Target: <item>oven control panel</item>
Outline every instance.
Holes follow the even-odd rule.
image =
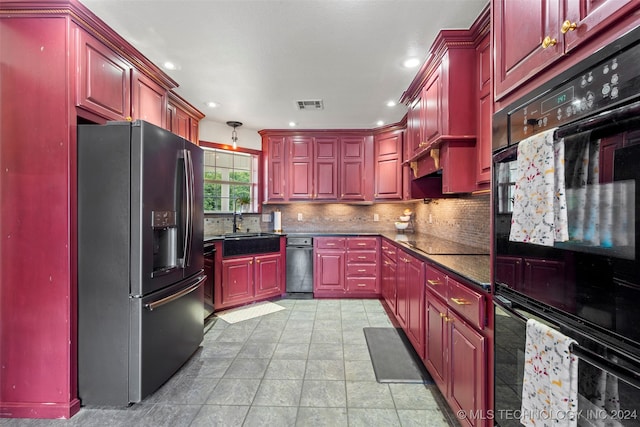
[[[584,71],[560,86],[526,103],[510,113],[510,142],[514,143],[545,130],[563,125],[621,103],[632,97],[636,97],[640,91],[640,65],[637,59],[640,55],[640,44],[636,44],[623,51],[617,53],[613,56]]]

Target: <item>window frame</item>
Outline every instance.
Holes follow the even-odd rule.
[[[263,196],[263,181],[264,177],[263,168],[263,155],[262,151],[258,150],[241,147],[234,148],[227,144],[223,144],[199,140],[199,146],[206,148],[210,148],[223,150],[233,152],[248,154],[257,156],[257,165],[256,202],[256,212],[247,212],[247,214],[262,214]],[[230,212],[205,212],[205,215],[230,215]]]

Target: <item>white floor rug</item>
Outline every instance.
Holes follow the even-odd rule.
[[[215,314],[219,318],[228,323],[235,323],[272,313],[285,309],[285,307],[269,302],[262,303],[259,303],[248,306],[223,311]]]

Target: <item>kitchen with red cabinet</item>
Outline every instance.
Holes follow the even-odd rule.
[[[175,411],[190,420],[216,419],[258,421],[265,408],[279,408],[277,421],[303,423],[316,417],[356,423],[371,415],[379,423],[480,426],[511,425],[513,384],[504,381],[520,360],[505,359],[505,332],[523,335],[522,320],[511,313],[530,308],[519,296],[570,311],[583,306],[572,264],[585,256],[566,252],[549,260],[537,253],[503,251],[503,242],[494,240],[498,193],[496,165],[491,156],[513,137],[498,123],[518,108],[547,81],[569,77],[577,65],[609,45],[629,43],[625,35],[638,27],[640,2],[633,0],[607,1],[561,0],[549,2],[491,0],[468,29],[441,29],[418,72],[398,97],[407,114],[396,123],[354,128],[263,129],[255,133],[262,144],[259,211],[244,215],[264,238],[274,237],[272,213],[282,214],[282,233],[275,233],[278,244],[266,252],[225,255],[224,216],[205,215],[205,238],[216,248],[206,266],[213,272],[204,299],[214,316],[226,310],[270,302],[283,304],[283,311],[243,329],[238,325],[215,322],[198,353],[149,405],[140,407],[152,414],[176,403],[177,383],[189,384],[194,412],[185,405]],[[49,2],[8,1],[0,3],[0,36],[2,41],[2,104],[13,108],[2,110],[2,281],[0,309],[0,418],[25,418],[74,418],[91,422],[92,415],[106,423],[105,412],[81,409],[77,381],[77,188],[76,125],[141,118],[199,145],[203,113],[179,94],[177,81],[76,0]],[[346,355],[367,345],[360,337],[364,325],[399,327],[436,385],[402,389],[397,383],[375,390],[363,360]],[[313,299],[286,299],[286,236],[313,236]],[[612,159],[638,139],[633,131],[621,138],[602,138],[602,176],[616,179]],[[624,359],[635,348],[633,339],[627,352],[621,352],[620,391],[633,396],[633,364]],[[221,397],[234,383],[248,387],[251,400],[230,402]],[[432,403],[403,407],[409,389],[421,397],[427,391]],[[410,231],[394,230],[393,224],[407,210],[412,212]],[[317,381],[339,385],[356,381],[325,396]],[[494,302],[497,282],[511,288],[500,295],[513,303]],[[277,381],[291,388],[290,401],[275,393]],[[41,255],[37,264],[21,255],[36,247]],[[619,414],[636,409],[623,395]],[[274,325],[286,314],[288,327],[280,333]],[[630,411],[620,425],[637,425]],[[281,364],[289,364],[287,375],[273,371]],[[318,375],[338,365],[328,379]],[[559,318],[545,310],[547,323]],[[48,155],[24,157],[27,152],[44,152]],[[584,304],[589,315],[598,316],[591,305]],[[366,401],[379,401],[380,407],[367,407]],[[342,327],[340,337],[330,330]],[[261,357],[247,358],[251,350]],[[356,388],[369,392],[365,399]]]

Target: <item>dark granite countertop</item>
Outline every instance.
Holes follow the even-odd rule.
[[[402,233],[371,231],[363,231],[357,232],[302,232],[280,233],[284,236],[309,236],[313,237],[322,236],[381,236],[389,240],[399,247],[428,262],[445,269],[483,291],[488,291],[490,284],[490,256],[487,250],[437,237],[419,233]],[[210,235],[205,237],[205,242],[223,239],[225,235]]]

